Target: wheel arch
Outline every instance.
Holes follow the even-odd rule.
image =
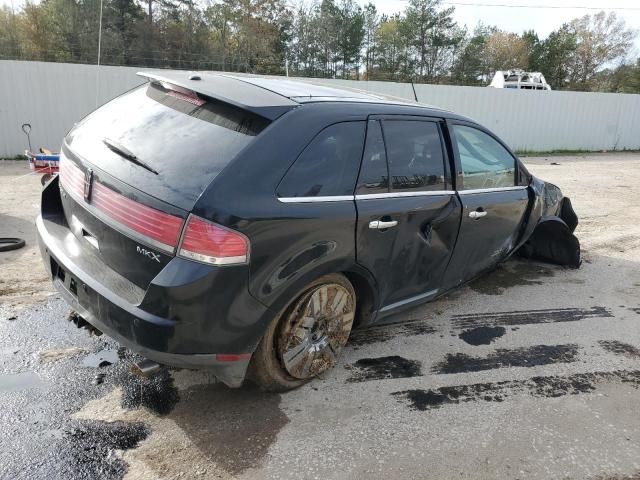
[[[375,319],[375,314],[378,308],[378,292],[377,283],[371,273],[357,264],[348,269],[341,272],[351,283],[356,293],[356,317],[354,323],[354,328],[372,323]]]

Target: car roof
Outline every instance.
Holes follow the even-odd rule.
[[[165,82],[194,91],[201,94],[255,113],[269,119],[274,120],[290,109],[305,103],[334,102],[348,102],[381,104],[418,109],[422,112],[441,117],[464,118],[460,116],[436,107],[409,101],[396,97],[371,93],[346,87],[336,88],[316,83],[312,80],[293,80],[286,77],[282,78],[251,75],[168,70],[138,72],[139,75],[156,82]]]

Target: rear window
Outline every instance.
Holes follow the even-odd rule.
[[[362,153],[365,128],[365,122],[361,121],[337,123],[324,129],[314,138],[286,173],[277,190],[278,197],[307,197],[352,195]]]
[[[138,88],[108,103],[90,115],[69,134],[66,141],[72,152],[124,182],[149,194],[189,211],[201,193],[241,150],[247,146],[268,124],[268,120],[238,108],[210,99],[201,98],[187,91],[181,91],[170,86],[151,83]],[[124,147],[152,169],[156,174],[131,162],[109,149],[103,142],[105,138]]]

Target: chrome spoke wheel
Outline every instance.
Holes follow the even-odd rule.
[[[309,379],[328,369],[334,365],[341,350],[347,342],[353,323],[355,311],[354,295],[345,287],[336,283],[328,283],[316,287],[301,297],[282,326],[278,346],[278,352],[281,362],[288,374],[297,379]]]

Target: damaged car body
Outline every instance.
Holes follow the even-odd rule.
[[[503,142],[476,122],[450,112],[361,93],[290,81],[244,76],[170,72],[142,74],[150,81],[101,107],[78,124],[66,137],[61,152],[61,173],[44,189],[37,225],[42,256],[57,290],[89,324],[152,361],[174,367],[208,369],[228,386],[239,387],[247,377],[271,391],[296,388],[334,365],[353,328],[373,323],[400,310],[435,298],[475,278],[516,253],[577,268],[580,263],[580,246],[573,233],[578,221],[569,201],[557,187],[533,177]]]

